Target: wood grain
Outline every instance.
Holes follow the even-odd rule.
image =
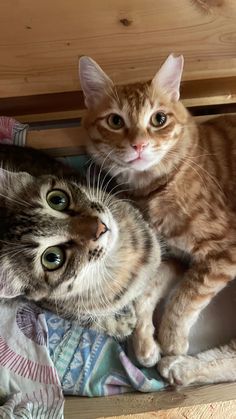
[[[212,411],[211,405],[223,415],[217,419],[236,418],[236,411],[231,409],[236,407],[235,394],[236,396],[236,384],[221,384],[217,385],[188,388],[177,391],[163,391],[155,393],[143,394],[127,394],[95,399],[70,397],[66,398],[65,407],[65,419],[92,419],[96,419],[116,417],[122,419],[135,418],[139,419],[164,418],[178,419],[182,417],[189,419],[205,419],[218,417],[213,415],[204,416],[203,413],[208,413]],[[234,416],[227,416],[227,412],[234,413]],[[185,411],[189,413],[184,417]],[[179,411],[183,416],[178,416]],[[144,415],[139,417],[140,413]],[[170,415],[173,411],[173,416]]]
[[[170,409],[157,412],[148,412],[140,414],[135,414],[118,416],[114,416],[106,418],[107,419],[164,419],[221,419],[235,419],[236,415],[236,401],[230,401],[228,402],[220,402],[201,405],[197,405],[189,407],[178,408],[174,409]],[[103,419],[102,417],[98,419]]]
[[[37,149],[41,149],[50,152],[55,155],[64,155],[66,156],[84,154],[85,152],[85,146],[88,136],[86,132],[83,128],[78,126],[78,127],[53,128],[47,129],[38,129],[28,132],[26,141],[26,145]]]
[[[0,98],[0,114],[11,116],[15,116],[17,119],[28,122],[32,121],[60,119],[64,119],[70,115],[80,118],[85,112],[82,91],[68,92],[18,97]],[[191,111],[198,107],[198,115],[202,108],[208,106],[224,105],[233,106],[236,102],[236,77],[225,78],[188,81],[183,82],[181,86],[181,99],[186,107],[188,107]]]
[[[67,2],[63,0],[42,0],[36,3],[31,0],[2,0],[0,19],[0,97],[10,97],[61,92],[66,92],[79,90],[77,71],[78,56],[86,54],[97,60],[114,80],[119,83],[127,83],[150,79],[154,74],[161,63],[170,52],[183,53],[186,60],[184,80],[193,80],[232,77],[236,77],[236,62],[235,51],[236,29],[235,25],[236,11],[236,2],[232,0],[224,0],[198,2],[190,0],[181,0],[181,3],[175,0],[98,0],[89,0],[85,1],[73,0]],[[196,3],[204,5],[196,7]]]

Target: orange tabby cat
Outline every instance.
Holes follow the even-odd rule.
[[[183,58],[170,55],[150,83],[142,83],[130,86],[116,86],[94,61],[84,56],[80,61],[80,78],[88,111],[85,121],[91,140],[88,146],[89,153],[116,177],[119,184],[129,183],[131,195],[155,227],[177,251],[188,253],[192,259],[192,266],[171,296],[166,306],[158,337],[163,353],[167,355],[181,355],[187,353],[189,331],[200,313],[217,293],[225,287],[236,275],[236,194],[234,193],[236,184],[236,119],[229,116],[218,118],[198,125],[179,100],[179,90],[183,67]],[[173,366],[184,362],[185,357],[177,358],[172,357],[161,360],[160,369],[166,378],[173,379]],[[232,374],[232,364],[230,368],[227,355],[225,379],[236,379],[236,373]],[[212,373],[211,381],[219,381],[223,374]],[[216,349],[215,358],[223,353]],[[225,348],[232,354],[231,345]],[[185,382],[183,377],[178,381]]]

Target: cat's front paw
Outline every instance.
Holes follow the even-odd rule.
[[[135,332],[133,338],[133,346],[136,358],[141,365],[148,368],[152,367],[157,364],[160,358],[160,349],[159,345],[154,339],[152,336],[140,337],[138,333]]]
[[[136,313],[134,308],[132,304],[128,306],[124,307],[119,313],[114,315],[110,317],[108,316],[105,321],[105,327],[107,334],[121,341],[125,339],[130,336],[133,332],[135,328],[137,320]]]
[[[175,386],[186,386],[190,384],[196,383],[198,380],[196,365],[199,361],[193,357],[189,356],[168,356],[161,359],[158,364],[158,370],[162,377],[169,382],[170,385]]]
[[[152,367],[157,364],[160,358],[160,346],[154,338],[154,334],[155,330],[152,323],[148,322],[146,323],[144,318],[140,323],[140,318],[132,337],[134,352],[138,362],[143,366],[148,368]]]
[[[172,325],[163,323],[160,328],[158,336],[158,338],[161,348],[161,352],[165,355],[183,355],[187,353],[189,346],[188,338],[187,334],[185,334],[184,330],[179,328],[173,328]]]
[[[154,338],[154,328],[152,324],[148,323],[146,324],[144,320],[143,322],[139,322],[136,328],[132,338],[134,351],[136,357],[139,363],[143,366],[148,368],[152,367],[157,364],[160,358],[160,348],[158,342]]]

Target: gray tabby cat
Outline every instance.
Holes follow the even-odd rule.
[[[7,298],[21,296],[36,301],[69,318],[78,320],[79,324],[94,328],[121,339],[131,334],[138,318],[140,324],[145,326],[139,315],[136,300],[141,306],[145,299],[145,292],[155,284],[156,274],[160,261],[160,245],[153,232],[137,210],[127,202],[119,200],[103,191],[83,185],[81,180],[60,163],[37,151],[13,146],[0,145],[0,158],[2,165],[0,172],[0,194],[1,198],[0,209],[0,262],[1,266],[0,297]]]

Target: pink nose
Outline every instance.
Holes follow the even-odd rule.
[[[134,144],[132,146],[138,153],[142,152],[144,148],[148,146],[149,143],[147,141],[146,143],[144,142],[140,143]]]

